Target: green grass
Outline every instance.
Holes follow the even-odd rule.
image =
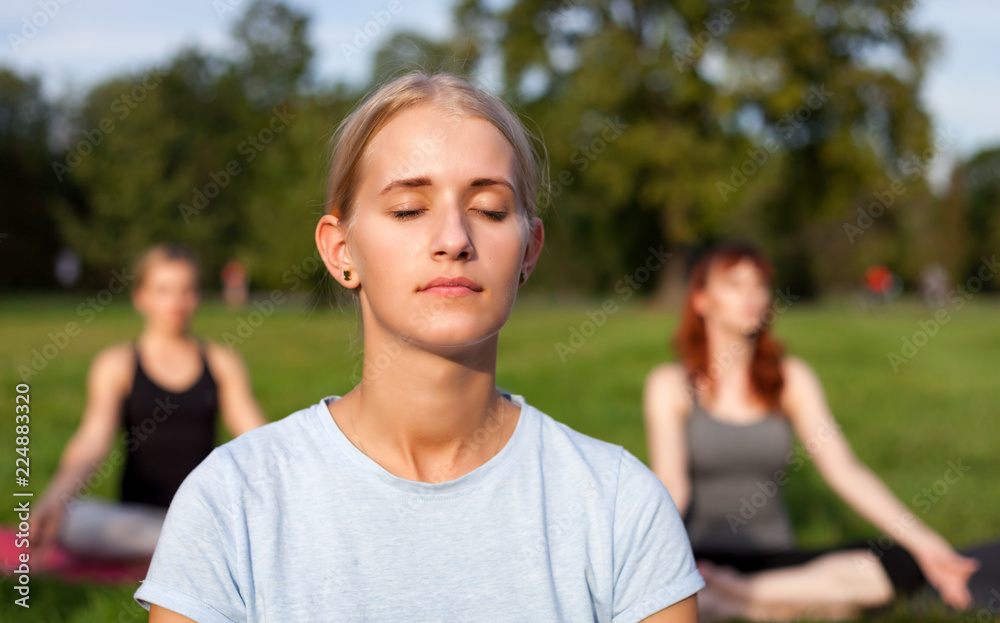
[[[944,475],[949,460],[960,460],[971,468],[937,503],[915,507],[919,516],[958,546],[996,537],[1000,498],[994,483],[1000,468],[1000,454],[995,451],[996,410],[1000,400],[995,363],[1000,344],[1000,306],[984,297],[950,314],[950,321],[896,373],[886,358],[931,315],[926,309],[906,302],[889,309],[863,311],[847,300],[818,306],[798,304],[779,318],[777,331],[795,353],[810,362],[823,380],[830,404],[857,454],[908,504]],[[580,328],[600,300],[555,303],[522,299],[502,334],[498,373],[498,385],[525,396],[533,405],[582,432],[622,445],[645,461],[646,452],[641,413],[641,388],[647,370],[670,357],[666,344],[676,317],[638,305],[623,306],[577,351],[561,360],[555,343],[568,344],[571,328]],[[2,490],[8,497],[13,487],[13,398],[18,366],[30,364],[33,349],[41,350],[49,341],[48,334],[65,330],[67,322],[78,322],[81,331],[29,382],[31,387],[31,488],[39,493],[55,470],[61,449],[81,417],[86,372],[92,356],[107,344],[136,336],[141,323],[123,296],[86,322],[76,309],[85,298],[20,297],[0,301],[0,404],[6,405],[0,456],[5,467]],[[274,420],[316,402],[321,396],[342,393],[351,388],[358,361],[351,339],[355,321],[325,304],[296,306],[290,303],[278,308],[239,346],[251,370],[255,392],[269,417]],[[130,600],[135,587],[68,586],[34,577],[30,612],[15,606],[9,579],[2,586],[0,621],[145,621],[145,613]],[[803,545],[819,546],[878,535],[827,490],[814,470],[808,466],[795,474],[785,491]],[[207,302],[195,322],[196,333],[218,340],[236,331],[240,315]],[[114,497],[116,476],[105,481],[95,493]],[[12,503],[0,505],[0,522],[13,523]],[[904,611],[891,620],[911,620]]]

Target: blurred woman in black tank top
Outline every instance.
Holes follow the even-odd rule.
[[[96,355],[88,374],[86,404],[82,422],[65,447],[57,472],[32,512],[33,547],[43,548],[54,542],[79,555],[124,559],[147,558],[152,555],[168,505],[185,476],[215,448],[218,412],[233,436],[267,422],[251,392],[247,371],[241,357],[221,346],[191,336],[190,324],[199,302],[198,264],[187,249],[174,245],[158,245],[144,252],[133,267],[132,301],[144,320],[143,332],[134,341],[110,346]],[[117,470],[121,470],[119,501],[97,499],[91,491]],[[123,449],[111,450],[120,438]]]
[[[753,247],[734,243],[708,252],[694,268],[675,343],[680,363],[657,366],[646,379],[644,407],[651,466],[668,489],[683,516],[707,587],[698,595],[701,620],[744,618],[755,620],[785,620],[802,617],[849,618],[865,609],[890,604],[895,597],[930,583],[948,604],[961,609],[973,604],[968,581],[996,571],[995,559],[984,567],[979,560],[958,555],[942,537],[909,512],[875,474],[857,460],[829,410],[819,380],[806,362],[784,354],[783,346],[769,334],[770,324],[794,299],[787,294],[771,299],[771,264]],[[814,551],[797,550],[781,492],[797,461],[811,460],[827,482],[851,507],[899,544],[871,553],[864,543]],[[792,433],[810,453],[804,458],[791,453]],[[990,598],[986,582],[975,582],[977,601]],[[977,552],[984,560],[997,557],[995,545]]]

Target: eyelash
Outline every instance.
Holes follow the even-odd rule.
[[[405,210],[395,211],[392,213],[393,217],[397,220],[403,221],[408,220],[414,217],[424,211],[420,209],[415,210]]]
[[[409,220],[426,211],[425,209],[415,209],[413,210],[401,210],[392,212],[392,215],[396,220],[403,221]],[[501,222],[506,218],[508,213],[504,211],[475,210],[491,221],[496,222]]]

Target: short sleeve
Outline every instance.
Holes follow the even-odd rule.
[[[234,491],[232,459],[221,449],[216,449],[185,479],[172,500],[146,577],[134,595],[137,602],[148,610],[152,604],[171,610],[200,623],[228,623],[246,620],[246,605],[240,589],[240,570],[236,537],[247,530],[239,527],[231,497]]]
[[[706,585],[697,570],[686,532],[678,512],[666,489],[658,478],[630,452],[623,451],[619,472],[614,515],[613,538],[613,554],[614,578],[612,623],[635,623],[695,593]]]

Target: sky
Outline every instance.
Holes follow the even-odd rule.
[[[46,94],[52,97],[83,93],[93,84],[120,73],[164,65],[184,45],[209,50],[223,50],[228,44],[228,31],[248,0],[172,0],[168,2],[148,0],[5,0],[0,7],[0,65],[41,76]],[[995,67],[1000,58],[1000,3],[995,0],[899,0],[899,6],[918,28],[933,30],[941,36],[943,49],[929,69],[921,96],[939,131],[958,138],[953,149],[939,158],[931,180],[941,185],[953,160],[1000,144],[1000,115],[996,114],[1000,93],[1000,74]],[[316,69],[320,79],[360,82],[369,74],[372,54],[381,42],[399,30],[415,30],[434,39],[450,35],[453,0],[385,0],[341,2],[314,0],[291,0],[287,3],[311,16],[311,42],[316,52]],[[369,43],[358,48],[359,54],[348,53],[346,46],[365,41],[357,36],[362,30],[374,34]]]

